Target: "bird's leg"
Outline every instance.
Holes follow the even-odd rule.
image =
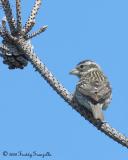
[[[35,22],[35,18],[37,14],[39,8],[41,4],[41,0],[36,0],[31,12],[31,13],[23,29],[24,34],[27,34],[32,28],[30,24],[33,22]]]
[[[12,11],[10,5],[9,0],[1,0],[2,6],[4,10],[6,16],[10,29],[10,30],[12,34],[16,31],[16,27],[14,18],[12,14]]]

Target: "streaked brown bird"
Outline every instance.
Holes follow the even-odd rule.
[[[103,110],[105,110],[108,106],[111,100],[112,92],[112,88],[111,90],[110,84],[107,78],[102,71],[99,65],[93,61],[89,60],[84,60],[86,61],[83,61],[78,64],[77,64],[76,68],[71,71],[70,74],[78,76],[79,80],[78,84],[76,85],[76,89],[74,95],[74,97],[77,101],[80,104],[84,107],[85,107],[90,111],[92,112],[93,117],[97,120],[104,121],[104,117],[102,109]]]

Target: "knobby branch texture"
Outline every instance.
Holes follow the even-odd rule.
[[[66,89],[63,86],[48,69],[35,53],[32,45],[30,40],[46,30],[48,26],[44,26],[39,29],[39,30],[32,33],[29,33],[32,29],[35,24],[35,18],[42,1],[40,0],[36,0],[29,17],[25,25],[23,26],[22,27],[21,6],[21,1],[19,0],[15,0],[16,4],[16,20],[14,19],[9,0],[1,0],[1,4],[5,14],[5,18],[2,21],[2,25],[0,28],[0,36],[3,38],[2,43],[0,46],[0,55],[3,59],[3,63],[7,65],[9,69],[22,69],[27,66],[28,62],[30,62],[33,66],[39,73],[48,83],[68,104],[82,116],[92,124],[99,130],[115,141],[128,148],[128,138],[118,131],[110,126],[108,123],[102,123],[95,120],[90,112],[84,107],[80,105],[75,101],[73,99],[73,95]],[[6,25],[6,21],[9,25],[10,31],[8,31]]]

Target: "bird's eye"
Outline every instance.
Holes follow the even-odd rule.
[[[85,65],[80,65],[81,70],[84,66]]]

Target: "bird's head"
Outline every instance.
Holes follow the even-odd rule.
[[[76,65],[75,69],[74,69],[69,72],[70,74],[78,76],[79,78],[85,75],[86,75],[87,72],[93,70],[93,69],[97,69],[100,70],[100,66],[93,61],[89,60],[85,60],[81,62]]]

